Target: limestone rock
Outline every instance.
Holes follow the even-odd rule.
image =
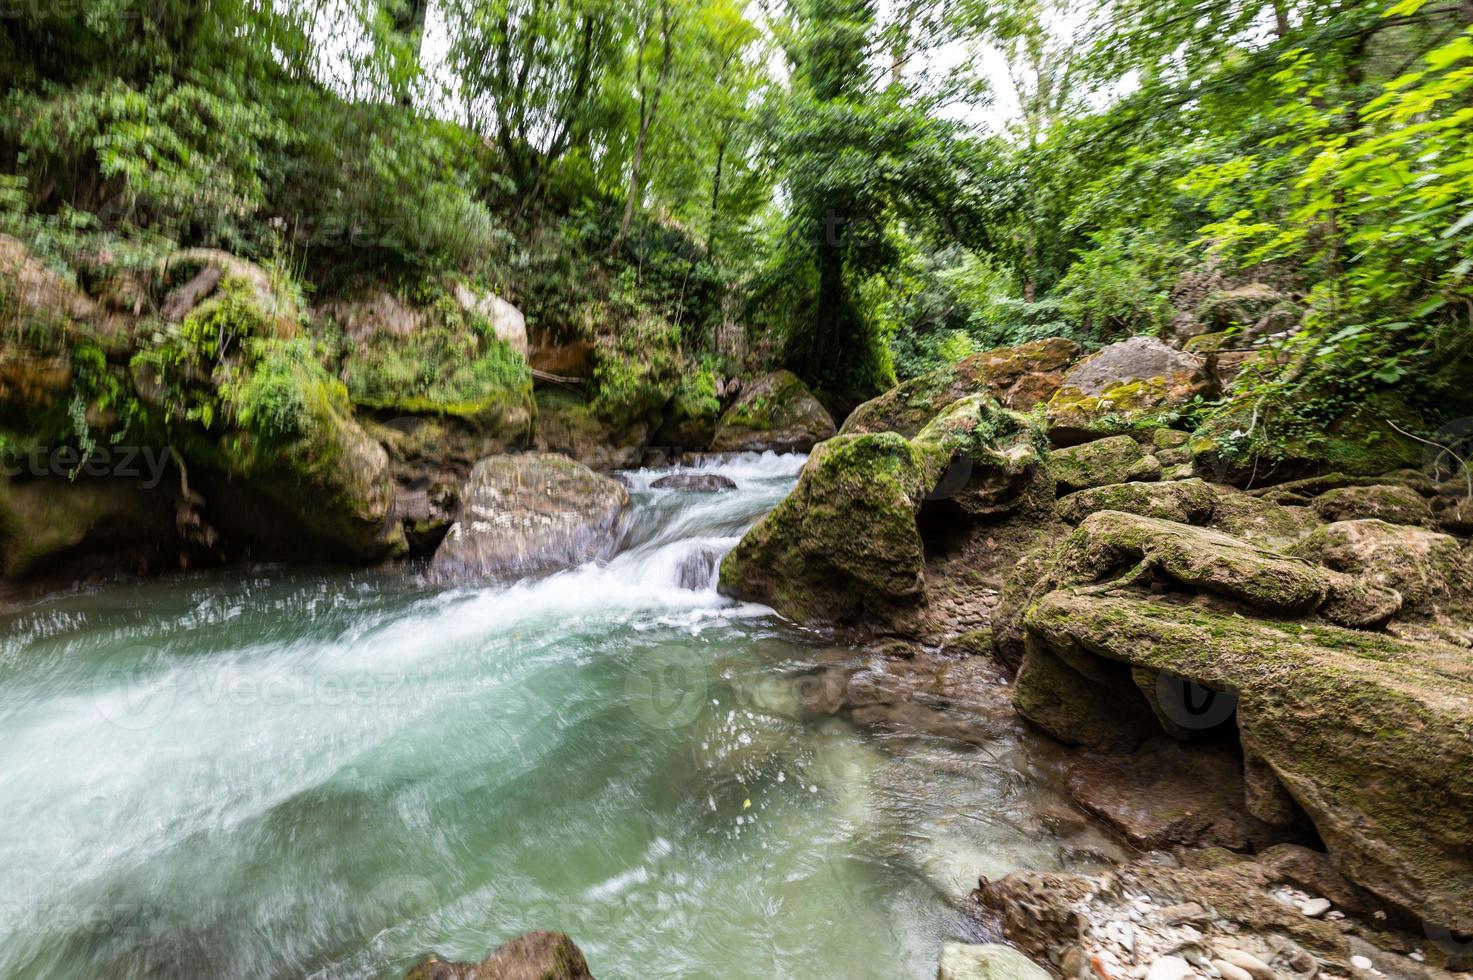
[[[476,464],[462,492],[461,513],[436,552],[428,573],[431,581],[455,583],[506,580],[552,572],[611,557],[617,546],[630,496],[623,486],[568,458],[553,453],[491,457]]]
[[[1053,451],[1050,455],[1050,465],[1061,495],[1090,488],[1138,481],[1145,482],[1160,480],[1161,464],[1128,435],[1119,435]]]
[[[943,944],[936,980],[1051,980],[1049,973],[1012,947],[998,944],[965,944],[952,942]]]
[[[524,314],[515,306],[493,293],[476,291],[464,283],[456,283],[454,290],[455,298],[464,311],[480,315],[490,323],[495,337],[525,359],[529,357],[529,343]]]
[[[432,955],[407,972],[404,980],[594,980],[581,951],[565,933],[540,931],[528,933],[504,943],[479,964],[449,962]]]
[[[1374,485],[1370,486],[1349,486],[1331,490],[1314,499],[1311,507],[1326,523],[1362,519],[1378,519],[1392,524],[1419,525],[1430,523],[1432,515],[1429,506],[1418,493],[1405,485]]]
[[[1003,406],[1024,412],[1051,396],[1063,379],[1062,371],[1079,356],[1079,344],[1063,338],[1051,338],[974,354],[957,363],[907,381],[856,408],[844,422],[842,434],[893,431],[911,438],[949,404],[973,394],[989,394]]]
[[[1335,522],[1316,529],[1292,550],[1294,554],[1316,560],[1332,569],[1364,578],[1367,583],[1399,592],[1408,611],[1429,613],[1462,613],[1473,603],[1473,569],[1457,538],[1421,528],[1395,525],[1376,519]]]
[[[1462,650],[1322,625],[1243,618],[1213,605],[1072,587],[1052,592],[1031,606],[1026,618],[1030,659],[1035,648],[1065,659],[1096,659],[1169,673],[1211,690],[1237,692],[1235,719],[1246,751],[1263,760],[1313,822],[1338,869],[1350,880],[1427,922],[1463,932],[1473,929],[1473,910],[1465,900],[1473,890],[1473,667]],[[1114,695],[1102,690],[1098,695],[1108,705]]]
[[[1078,362],[1066,375],[1062,385],[1049,400],[1047,414],[1049,438],[1065,446],[1121,431],[1120,426],[1148,417],[1210,392],[1213,385],[1202,358],[1174,349],[1153,337],[1135,337],[1109,346]]]
[[[745,386],[737,400],[720,418],[710,446],[712,452],[773,451],[777,452],[806,451],[834,435],[836,431],[833,419],[803,383],[790,371],[777,371]]]

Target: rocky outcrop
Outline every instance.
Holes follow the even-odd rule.
[[[525,360],[529,357],[529,341],[524,314],[515,306],[493,293],[477,290],[462,282],[457,282],[453,288],[453,295],[464,313],[480,316],[488,323],[495,338]]]
[[[525,934],[503,944],[478,964],[446,961],[433,954],[407,972],[404,980],[594,980],[581,951],[566,933],[539,931]]]
[[[1416,527],[1394,525],[1381,520],[1370,519],[1337,522],[1316,529],[1292,549],[1295,555],[1312,559],[1332,569],[1360,577],[1378,587],[1394,590],[1401,596],[1406,611],[1463,618],[1473,611],[1473,563],[1460,542],[1449,535]]]
[[[167,487],[158,487],[152,482],[102,476],[75,479],[0,479],[0,575],[7,579],[21,579],[38,572],[86,574],[91,571],[124,568],[136,571],[179,568],[182,543],[175,525],[175,507]]]
[[[910,439],[948,405],[971,394],[988,394],[1003,406],[1025,412],[1049,398],[1063,381],[1063,371],[1079,356],[1079,344],[1063,338],[1051,338],[974,354],[952,365],[909,380],[856,408],[845,421],[840,434],[893,431]]]
[[[1179,523],[1212,528],[1259,546],[1280,549],[1291,547],[1318,525],[1317,516],[1309,508],[1284,506],[1213,485],[1194,478],[1166,483],[1127,483],[1096,487],[1072,493],[1059,500],[1058,514],[1068,524],[1076,525],[1092,514],[1105,510],[1122,512]]]
[[[803,452],[834,435],[836,430],[832,417],[798,378],[789,371],[780,371],[762,377],[746,385],[735,402],[721,415],[709,448],[715,452],[765,451],[786,452]]]
[[[994,520],[1030,500],[1030,489],[1044,484],[1040,434],[1029,419],[1001,408],[983,395],[958,401],[910,441],[892,432],[837,437],[817,446],[788,498],[746,535],[722,564],[721,585],[727,594],[771,605],[786,616],[806,622],[848,626],[864,624],[888,630],[914,629],[926,599],[924,583],[926,552],[918,519],[926,499],[950,509],[960,527],[973,520]]]
[[[476,465],[462,491],[460,514],[435,553],[427,576],[438,583],[467,583],[508,580],[552,572],[611,557],[617,546],[630,496],[623,486],[562,455],[550,454],[489,457]]]
[[[1348,486],[1328,491],[1313,500],[1311,505],[1320,518],[1327,522],[1363,519],[1377,519],[1394,524],[1411,525],[1428,524],[1432,522],[1432,510],[1419,493],[1404,485],[1372,485],[1368,486]]]
[[[1049,438],[1059,445],[1070,445],[1121,432],[1122,428],[1212,392],[1212,382],[1202,358],[1174,349],[1154,338],[1137,337],[1109,346],[1078,362],[1066,375],[1059,390],[1048,400],[1047,423]]]
[[[546,390],[536,392],[537,407],[535,445],[538,451],[564,454],[598,471],[632,468],[639,465],[650,440],[651,426],[647,421],[637,420],[624,424],[615,424],[600,417],[584,399],[569,392]]]
[[[170,281],[179,283],[165,297],[160,306],[161,315],[173,322],[182,322],[231,283],[238,284],[248,292],[259,315],[280,335],[291,336],[303,313],[292,294],[271,273],[254,263],[219,249],[191,248],[173,252],[164,262],[164,272]]]
[[[1291,617],[1345,615],[1337,606],[1351,592],[1373,605],[1393,593],[1364,567],[1343,572],[1245,545],[1221,534],[1148,518],[1105,512],[1090,516],[1044,565],[1024,613],[1025,651],[1014,698],[1023,715],[1068,742],[1127,744],[1153,716],[1161,731],[1187,738],[1235,724],[1248,762],[1250,812],[1266,821],[1281,820],[1297,806],[1309,817],[1344,876],[1415,916],[1454,930],[1473,927],[1473,912],[1460,897],[1473,889],[1473,766],[1473,664],[1452,648]],[[1229,712],[1201,711],[1205,691],[1232,698]]]
[[[1160,480],[1162,472],[1161,462],[1148,452],[1129,435],[1119,435],[1053,451],[1050,455],[1050,466],[1056,480],[1059,494],[1064,495],[1090,488],[1108,485]]]

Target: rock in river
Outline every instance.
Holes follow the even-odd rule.
[[[630,499],[625,487],[566,457],[550,453],[489,457],[475,466],[463,490],[460,515],[435,554],[428,576],[437,583],[504,580],[556,571],[613,556]]]
[[[504,943],[479,964],[449,962],[432,955],[406,973],[405,980],[594,980],[581,951],[567,935],[559,932],[538,931],[529,933]]]

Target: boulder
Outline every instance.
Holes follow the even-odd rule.
[[[1400,593],[1408,612],[1465,616],[1473,606],[1473,566],[1457,538],[1422,528],[1394,525],[1378,519],[1335,522],[1318,528],[1292,549],[1294,554],[1319,562],[1332,569],[1365,579],[1368,583]]]
[[[1286,622],[1246,617],[1215,601],[1086,587],[1069,587],[1048,592],[1026,614],[1027,660],[1040,650],[1065,663],[1107,662],[1181,678],[1205,689],[1236,694],[1234,721],[1247,754],[1259,760],[1313,822],[1338,870],[1347,878],[1425,922],[1456,931],[1473,931],[1473,908],[1465,899],[1473,890],[1473,667],[1463,650],[1433,643],[1410,643],[1387,636],[1302,621]],[[1019,706],[1048,692],[1023,692],[1024,674],[1019,673]],[[1112,705],[1115,692],[1099,687],[1095,697]],[[1052,718],[1033,719],[1047,729]],[[1029,683],[1048,682],[1046,674]]]
[[[1047,422],[1049,438],[1059,445],[1069,445],[1119,432],[1125,426],[1162,413],[1187,402],[1195,396],[1211,394],[1212,383],[1203,359],[1174,349],[1153,337],[1135,337],[1109,346],[1078,362],[1066,375],[1061,386],[1048,401]]]
[[[4,307],[0,309],[1,324],[13,317],[26,325],[47,324],[88,323],[96,320],[99,313],[97,305],[71,281],[34,257],[23,243],[8,235],[0,234],[0,291],[5,297]]]
[[[175,527],[175,508],[167,488],[156,488],[139,481],[112,476],[68,478],[63,473],[47,478],[0,479],[0,575],[10,580],[57,572],[76,566],[78,571],[178,567],[180,542]]]
[[[1197,478],[1189,478],[1178,481],[1153,483],[1127,483],[1101,486],[1069,494],[1059,500],[1058,515],[1069,524],[1077,525],[1092,513],[1110,510],[1181,523],[1212,528],[1261,547],[1280,549],[1292,546],[1320,523],[1308,508],[1282,506],[1224,487],[1213,486]]]
[[[1025,412],[1052,395],[1062,381],[1062,372],[1079,354],[1079,345],[1065,338],[1052,338],[973,354],[959,362],[909,380],[856,408],[844,422],[841,434],[892,431],[911,438],[948,405],[972,394],[989,394],[1003,406]]]
[[[1349,486],[1331,490],[1314,499],[1310,506],[1326,523],[1360,519],[1378,519],[1392,524],[1415,525],[1429,524],[1432,519],[1431,509],[1420,494],[1405,485],[1373,485],[1369,486]]]
[[[160,308],[165,318],[173,322],[181,322],[229,283],[237,283],[250,293],[261,316],[275,327],[279,335],[291,335],[303,313],[291,292],[271,273],[254,263],[219,249],[198,247],[172,252],[164,262],[164,275],[175,278],[178,270],[190,270],[192,274],[167,294]]]
[[[652,482],[650,487],[653,489],[708,493],[736,489],[737,485],[733,480],[720,474],[702,473],[680,473],[665,476]]]
[[[790,371],[778,371],[745,385],[736,402],[721,415],[709,448],[715,452],[765,451],[786,452],[804,452],[835,434],[834,420],[803,383]]]
[[[489,457],[476,464],[461,493],[461,512],[437,550],[428,571],[430,580],[441,583],[466,583],[509,580],[571,568],[592,561],[607,560],[616,550],[630,498],[623,486],[566,457],[552,453]]]
[[[1049,973],[1012,947],[998,944],[968,944],[949,942],[942,946],[936,980],[1052,980]]]
[[[567,935],[559,932],[538,931],[525,934],[503,944],[479,964],[446,961],[432,954],[405,974],[405,980],[593,980],[582,952]]]
[[[1050,466],[1057,482],[1058,492],[1062,495],[1090,488],[1139,481],[1143,482],[1160,480],[1162,469],[1160,462],[1148,453],[1129,435],[1118,435],[1050,452]]]
[[[452,293],[464,312],[482,317],[489,323],[496,338],[525,360],[529,357],[529,341],[524,315],[518,308],[493,293],[477,291],[464,283],[457,282]]]
[[[925,550],[917,518],[926,499],[952,507],[956,524],[996,518],[1029,499],[1039,485],[1046,489],[1038,428],[1027,418],[1001,408],[984,396],[972,396],[953,405],[911,441],[891,432],[839,436],[816,447],[790,495],[744,537],[721,565],[722,590],[739,598],[767,603],[786,616],[805,622],[850,626],[863,624],[902,631],[913,628],[925,600],[924,577]]]
[[[329,302],[318,309],[318,317],[332,320],[344,334],[341,376],[355,405],[382,418],[413,416],[454,420],[460,427],[485,435],[482,455],[529,445],[536,413],[524,333],[506,342],[497,331],[489,334],[476,320],[488,316],[461,285],[451,290],[456,302],[409,302],[389,290],[377,289]]]

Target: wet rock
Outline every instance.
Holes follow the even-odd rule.
[[[1161,463],[1150,455],[1130,436],[1120,435],[1050,452],[1050,466],[1057,482],[1060,496],[1086,489],[1138,481],[1157,481],[1161,474]]]
[[[745,451],[804,452],[835,434],[836,430],[833,419],[803,383],[791,372],[779,371],[760,378],[744,386],[738,399],[720,418],[710,444],[712,452],[741,452]]]
[[[1111,825],[1134,846],[1147,851],[1177,845],[1197,847],[1220,846],[1239,851],[1260,849],[1270,844],[1302,837],[1295,831],[1270,826],[1245,812],[1241,761],[1235,753],[1219,745],[1186,747],[1159,736],[1133,753],[1112,755],[1078,754],[1069,760],[1067,786],[1076,802]]]
[[[1174,349],[1154,338],[1135,337],[1109,346],[1077,363],[1065,377],[1062,385],[1048,402],[1047,423],[1049,438],[1059,445],[1068,445],[1119,432],[1122,427],[1210,392],[1213,384],[1202,358]]]
[[[974,354],[959,362],[909,380],[857,408],[844,422],[841,434],[892,431],[911,438],[947,406],[969,395],[987,394],[1006,407],[1025,412],[1052,395],[1062,381],[1062,370],[1078,357],[1079,345],[1059,337]]]
[[[954,403],[912,441],[891,432],[840,436],[817,446],[788,497],[744,537],[721,565],[722,590],[736,597],[762,602],[801,622],[847,626],[866,625],[909,634],[918,627],[925,602],[925,547],[917,517],[940,497],[957,523],[1004,515],[1032,498],[1034,489],[1046,488],[1037,429],[1029,419],[1003,409],[980,395]]]
[[[552,572],[613,556],[630,498],[623,486],[566,457],[550,453],[492,457],[477,464],[462,491],[460,514],[436,552],[428,573],[432,582],[453,583],[504,580]]]
[[[1051,592],[1033,605],[1026,618],[1028,650],[1014,699],[1020,708],[1049,696],[1047,691],[1022,691],[1034,649],[1070,661],[1101,660],[1147,667],[1192,681],[1208,689],[1237,692],[1235,720],[1246,752],[1264,760],[1309,816],[1341,874],[1414,916],[1452,928],[1473,928],[1473,912],[1462,898],[1473,891],[1473,739],[1473,666],[1454,648],[1320,625],[1244,618],[1210,604],[1076,588]],[[1112,705],[1118,701],[1113,689],[1099,688],[1099,704]]]
[[[724,475],[705,473],[680,473],[665,476],[650,483],[653,489],[692,492],[715,492],[736,489],[737,485],[734,481]]]
[[[702,547],[694,550],[680,560],[677,570],[677,583],[680,588],[695,591],[703,591],[712,586],[719,560],[714,549]]]
[[[936,980],[1050,980],[1050,974],[1012,947],[996,944],[975,944],[945,943],[942,948]]]
[[[1344,487],[1328,491],[1313,500],[1312,507],[1325,522],[1333,522],[1361,519],[1379,519],[1392,524],[1417,525],[1429,523],[1432,516],[1430,508],[1421,495],[1405,485],[1382,485]]]
[[[594,980],[581,951],[564,933],[539,931],[529,933],[504,943],[479,964],[449,962],[432,955],[406,973],[405,980]]]

